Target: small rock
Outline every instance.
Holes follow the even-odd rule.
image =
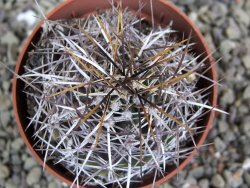
[[[226,178],[228,185],[229,185],[234,188],[240,187],[243,183],[242,172],[243,171],[239,170],[233,173],[227,170],[225,170],[224,173],[224,177]]]
[[[208,33],[205,35],[205,38],[209,46],[212,51],[215,51],[216,49],[212,36]]]
[[[8,177],[9,177],[10,173],[10,171],[8,167],[6,165],[0,164],[0,179],[4,179]]]
[[[215,21],[217,19],[223,17],[225,17],[228,12],[228,9],[225,3],[220,3],[222,2],[215,1],[211,6],[211,13],[208,15],[212,18],[211,19]]]
[[[14,151],[18,151],[21,150],[22,146],[23,148],[24,143],[22,138],[18,138],[16,139],[12,142],[11,147]]]
[[[224,133],[228,130],[229,126],[228,128],[228,123],[225,121],[219,121],[218,124],[219,131],[220,133]]]
[[[24,162],[24,169],[28,171],[34,167],[37,166],[37,163],[35,159],[31,157],[27,158],[26,158]]]
[[[54,182],[50,182],[48,186],[48,188],[59,188],[59,186],[57,182],[53,181]],[[164,183],[164,188],[169,188],[171,187],[166,187]]]
[[[250,86],[247,86],[244,91],[243,94],[243,99],[250,99]]]
[[[5,140],[1,138],[0,139],[0,151],[3,151],[5,148]]]
[[[228,55],[232,50],[236,48],[237,44],[236,46],[236,43],[231,40],[225,39],[227,40],[222,41],[220,45],[220,48],[223,54],[224,55]]]
[[[232,11],[234,16],[235,16],[235,19],[242,23],[246,26],[249,26],[250,20],[250,19],[247,13],[242,9],[238,7],[236,8]]]
[[[250,169],[250,158],[246,158],[248,159],[245,159],[242,165],[242,167],[245,171],[246,170]]]
[[[12,180],[14,184],[18,185],[22,182],[21,181],[20,173],[16,174],[16,173],[12,175]]]
[[[221,100],[222,104],[231,104],[235,101],[235,97],[234,93],[232,89],[228,89],[226,90],[225,90],[222,97],[221,96]]]
[[[200,188],[209,188],[209,180],[207,179],[201,179],[198,184]]]
[[[226,146],[226,144],[218,137],[216,137],[214,143],[215,147],[218,152],[223,152],[225,150]]]
[[[18,14],[16,19],[17,19],[18,22],[25,22],[29,27],[33,26],[36,22],[36,20],[37,20],[35,16],[38,15],[32,10],[28,10],[24,12]]]
[[[9,181],[6,182],[5,187],[6,188],[17,188],[21,186],[18,186],[13,182],[9,180]]]
[[[41,169],[40,167],[36,167],[32,169],[28,174],[26,180],[28,185],[31,186],[38,183],[41,177],[42,173]]]
[[[238,25],[237,26],[236,22],[231,18],[230,17],[228,27],[226,29],[226,33],[229,39],[239,39],[241,36],[241,32]]]
[[[193,177],[197,179],[201,178],[203,176],[204,172],[204,168],[202,166],[198,166],[200,167],[194,168],[193,169],[189,171],[189,176]]]
[[[182,188],[188,188],[197,187],[196,184],[197,186],[197,182],[195,178],[189,176],[185,181],[184,186],[183,184]]]
[[[231,130],[229,129],[222,135],[223,137],[224,142],[228,143],[234,140],[235,140],[235,133]]]
[[[4,127],[7,127],[8,124],[11,120],[11,115],[9,111],[4,111],[0,112],[0,118],[1,122]]]
[[[246,172],[245,172],[243,176],[245,181],[250,188],[250,173]]]
[[[195,23],[197,22],[198,16],[196,12],[192,12],[189,14],[189,18]]]
[[[250,124],[249,120],[250,118],[245,118],[242,123],[241,126],[241,128],[242,132],[250,138]]]
[[[217,188],[223,188],[225,186],[225,182],[221,175],[219,174],[217,174],[213,176],[211,182],[212,186],[213,186]]]
[[[9,110],[10,106],[11,108],[12,103],[10,99],[10,96],[4,95],[0,95],[0,105],[1,103],[0,108],[1,111],[5,111]]]
[[[19,155],[17,154],[12,154],[11,157],[11,161],[13,165],[15,165],[20,166],[22,163],[22,161]]]
[[[247,55],[242,58],[243,65],[244,65],[246,69],[250,69],[250,55]]]

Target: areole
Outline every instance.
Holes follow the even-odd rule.
[[[183,34],[187,37],[192,31],[192,42],[195,42],[194,52],[198,54],[203,54],[203,57],[209,57],[206,62],[211,68],[206,75],[212,80],[217,81],[216,68],[208,46],[204,38],[200,32],[187,16],[171,3],[164,0],[155,0],[153,3],[154,17],[155,21],[163,25],[167,25],[171,21],[173,21],[173,28]],[[47,18],[51,20],[64,19],[69,19],[75,17],[83,17],[99,10],[104,10],[111,7],[109,0],[70,0],[61,4],[48,14]],[[41,164],[43,164],[43,158],[42,154],[34,150],[32,146],[34,142],[32,138],[32,132],[25,130],[28,123],[26,111],[26,105],[24,101],[25,95],[22,91],[24,84],[22,81],[14,77],[12,90],[13,94],[13,105],[18,129],[26,144],[36,159]],[[35,43],[39,37],[43,20],[36,27],[27,40],[20,54],[15,71],[19,75],[23,73],[23,66],[26,61],[28,53],[32,48],[32,43]],[[62,169],[60,165],[54,165],[51,163],[47,163],[45,167],[47,171],[64,182],[70,185],[72,184],[72,175],[63,169]],[[142,10],[142,14],[147,17],[151,17],[151,11],[150,0],[122,0],[123,8],[127,7],[133,11],[137,11],[139,8],[139,2],[146,4]],[[193,150],[189,157],[182,161],[178,168],[174,168],[169,172],[166,173],[164,177],[156,181],[155,185],[159,185],[168,180],[174,176],[187,165],[197,152],[196,150]],[[212,125],[214,116],[214,111],[212,111],[207,114],[203,121],[206,128],[201,136],[197,137],[197,148],[203,144]],[[209,97],[211,106],[216,107],[217,101],[217,93],[218,87],[215,85],[210,89],[211,93]],[[152,187],[152,182],[145,181],[142,187]],[[118,4],[118,0],[113,1]],[[201,84],[207,84],[205,82]]]

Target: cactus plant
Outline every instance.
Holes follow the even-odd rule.
[[[39,40],[31,51],[24,67],[25,73],[19,76],[25,83],[24,91],[27,96],[27,103],[29,115],[29,123],[26,129],[33,129],[35,140],[34,149],[41,152],[44,157],[44,165],[48,161],[61,165],[74,175],[73,185],[106,187],[110,185],[124,186],[139,185],[145,176],[152,175],[152,182],[161,177],[168,171],[168,167],[174,165],[178,167],[181,160],[185,159],[196,146],[195,135],[199,134],[205,129],[198,121],[210,110],[221,112],[225,112],[210,106],[207,96],[209,88],[218,83],[205,76],[205,73],[211,68],[204,64],[206,59],[201,60],[201,54],[195,54],[191,51],[194,43],[190,42],[192,34],[186,39],[180,39],[178,31],[173,30],[170,23],[166,28],[156,24],[151,20],[137,17],[134,13],[122,8],[120,3],[117,7],[113,5],[112,9],[96,14],[91,15],[84,19],[56,20],[46,20],[42,28],[41,36]],[[200,79],[210,81],[211,84],[202,88],[197,87]]]

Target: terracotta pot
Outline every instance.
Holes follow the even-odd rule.
[[[194,51],[197,55],[203,53],[203,58],[210,56],[206,62],[208,66],[212,65],[212,67],[206,74],[210,79],[217,81],[216,69],[214,62],[207,44],[204,38],[200,32],[190,20],[188,17],[172,4],[164,0],[154,0],[153,3],[154,15],[155,21],[163,25],[168,25],[171,20],[173,20],[173,29],[178,30],[182,36],[183,33],[187,38],[192,30],[192,42],[195,42]],[[27,109],[25,101],[25,95],[23,92],[24,84],[21,80],[14,77],[13,84],[13,101],[15,116],[18,128],[23,139],[33,155],[40,164],[43,164],[43,155],[39,152],[34,150],[32,146],[35,141],[32,137],[32,129],[25,130],[28,123],[26,108]],[[59,19],[69,19],[73,17],[83,17],[98,10],[102,10],[110,8],[109,0],[71,0],[63,3],[57,7],[51,12],[48,14],[47,18],[52,20]],[[40,35],[41,31],[40,27],[43,22],[41,21],[36,27],[26,42],[19,57],[16,67],[15,72],[20,75],[24,72],[23,66],[26,62],[28,52],[33,48],[31,43],[36,43]],[[54,165],[49,162],[46,165],[46,170],[51,174],[70,185],[72,184],[73,176],[69,172],[60,165]],[[155,185],[159,185],[168,180],[174,176],[187,165],[197,152],[196,150],[193,150],[189,157],[181,162],[179,167],[169,167],[164,177],[157,180]],[[212,125],[214,116],[214,112],[208,112],[200,123],[206,127],[205,131],[201,134],[195,137],[198,147],[202,145]],[[139,0],[123,0],[123,7],[129,7],[130,10],[138,11],[139,5]],[[217,103],[217,86],[215,85],[210,90],[209,100],[212,106],[215,107]],[[151,17],[150,0],[140,0],[146,5],[142,10],[143,16]],[[146,177],[141,186],[144,187],[152,187],[152,178]],[[202,79],[199,84],[200,88],[207,86],[209,83]]]

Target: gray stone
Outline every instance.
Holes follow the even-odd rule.
[[[243,163],[242,166],[243,169],[246,170],[250,169],[250,158],[246,158]]]
[[[34,167],[37,166],[38,163],[37,162],[34,158],[30,157],[28,158],[26,158],[24,162],[24,169],[28,171]]]
[[[9,169],[6,165],[0,164],[0,179],[4,179],[9,177],[10,173],[10,170]]]
[[[18,138],[16,139],[12,142],[11,147],[14,151],[18,151],[22,149],[21,148],[24,146],[24,142],[22,138]]]
[[[218,124],[219,133],[223,133],[227,131],[229,127],[227,122],[223,120],[221,121],[219,121]]]
[[[250,188],[250,173],[249,172],[245,172],[243,175],[245,181]]]
[[[231,171],[227,170],[224,171],[224,176],[227,181],[227,182],[231,187],[235,188],[239,187],[243,184],[242,171],[240,170],[235,171],[237,172],[232,173]]]
[[[21,187],[19,186],[13,182],[9,180],[8,180],[5,185],[5,188],[16,188]]]
[[[250,99],[250,85],[246,87],[243,93],[243,99]]]
[[[225,150],[226,146],[226,144],[218,137],[216,137],[214,143],[215,147],[217,151],[222,152]]]
[[[205,35],[206,40],[209,46],[212,51],[215,51],[216,49],[216,48],[212,37],[209,33]]]
[[[14,65],[16,63],[14,58],[14,54],[18,53],[17,52],[17,48],[19,41],[17,38],[12,32],[8,31],[2,38],[1,42],[3,43],[1,44],[7,44],[8,49],[7,52],[8,62],[9,64]]]
[[[220,18],[224,17],[223,18],[227,15],[228,11],[228,9],[225,3],[223,3],[215,1],[211,6],[211,13],[209,15],[210,18],[215,21],[216,20],[219,18]]]
[[[21,181],[20,173],[16,174],[18,173],[16,173],[12,175],[12,180],[14,184],[18,185],[22,182]]]
[[[209,12],[209,8],[208,5],[205,5],[201,7],[198,11],[198,13],[199,19],[206,23],[210,23],[211,21],[211,20],[208,13]]]
[[[212,186],[216,187],[217,188],[223,188],[225,186],[225,182],[223,178],[220,174],[215,174],[212,178],[211,182]]]
[[[228,129],[223,135],[223,140],[227,143],[228,143],[234,140],[235,138],[235,134],[232,130]]]
[[[232,50],[236,48],[237,45],[236,44],[234,41],[227,39],[223,41],[222,41],[220,45],[220,49],[224,56],[225,55],[229,55],[229,54]]]
[[[194,178],[189,176],[185,181],[184,185],[181,187],[190,187],[198,185],[197,184],[197,180]]]
[[[5,148],[5,140],[1,138],[0,139],[0,151],[3,151]]]
[[[250,137],[250,125],[249,118],[247,118],[242,122],[241,127],[241,129],[243,133]]]
[[[193,169],[189,171],[189,176],[193,177],[197,179],[201,178],[204,174],[204,167],[200,166],[196,168],[193,168]]]
[[[232,104],[235,100],[235,96],[233,90],[228,88],[229,89],[225,90],[221,99],[222,104]]]
[[[11,115],[9,111],[1,111],[0,114],[0,118],[1,122],[4,127],[8,127],[7,126],[11,119]]]
[[[207,179],[202,179],[198,182],[199,188],[209,188],[209,180]]]
[[[17,154],[12,154],[11,157],[11,161],[13,165],[18,165],[22,164],[22,162],[21,157]]]
[[[52,183],[51,181],[48,185],[48,188],[59,188],[60,187],[58,183],[54,181]],[[164,188],[166,187],[165,185]],[[162,188],[163,188],[163,187],[162,186]],[[170,187],[169,186],[169,188],[170,188]]]
[[[250,69],[250,55],[248,55],[250,54],[246,55],[243,57],[242,58],[243,65],[244,65],[246,69]]]
[[[42,171],[40,167],[36,167],[32,169],[28,174],[26,180],[28,185],[30,186],[34,185],[38,183],[41,177],[42,173]]]
[[[226,33],[229,39],[240,39],[241,35],[241,31],[240,31],[239,27],[234,20],[235,19],[230,18],[229,21],[228,27],[226,29]]]
[[[232,11],[234,16],[235,16],[235,19],[247,26],[249,26],[250,20],[249,15],[242,9],[238,7],[237,7]]]

